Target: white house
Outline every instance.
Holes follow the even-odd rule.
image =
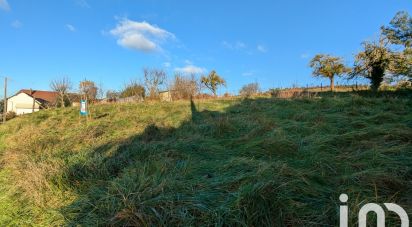
[[[35,112],[55,103],[58,97],[58,92],[43,91],[23,89],[18,92],[13,96],[7,99],[7,112],[14,112],[18,115],[20,115]]]

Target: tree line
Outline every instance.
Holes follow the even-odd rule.
[[[369,80],[371,89],[376,92],[379,88],[386,77],[389,81],[401,78],[411,84],[412,78],[412,18],[407,12],[402,11],[397,13],[387,26],[382,26],[379,40],[362,43],[363,50],[355,55],[353,67],[347,67],[343,62],[343,58],[324,54],[318,54],[311,59],[309,66],[313,69],[312,73],[314,77],[324,77],[330,79],[330,90],[334,91],[334,80],[336,76],[341,76],[346,75],[348,79],[362,77]]]
[[[345,66],[343,58],[326,54],[318,54],[313,57],[308,65],[313,69],[312,74],[315,77],[322,77],[330,79],[330,90],[333,91],[336,77],[346,76],[347,79],[364,78],[370,80],[370,89],[376,92],[378,90],[385,78],[391,81],[398,79],[404,80],[411,85],[412,81],[412,17],[406,12],[402,11],[397,13],[387,26],[382,26],[380,30],[381,34],[379,40],[363,42],[362,44],[363,50],[358,53],[354,56],[354,63],[352,67]],[[171,82],[168,81],[167,74],[163,69],[153,68],[145,68],[143,71],[143,81],[133,80],[125,84],[123,88],[119,91],[111,90],[104,92],[102,87],[97,85],[94,81],[85,79],[79,83],[77,97],[88,100],[92,102],[96,101],[98,97],[113,100],[130,97],[137,97],[141,99],[159,99],[159,94],[163,88],[170,92],[173,99],[186,99],[200,95],[203,89],[208,89],[216,98],[218,89],[222,86],[226,86],[226,80],[214,70],[206,75],[199,76],[194,74],[190,75],[175,74]],[[73,87],[69,79],[66,77],[54,80],[50,84],[51,89],[59,93],[59,97],[56,102],[56,106],[68,106],[72,101],[75,96],[71,91]],[[239,93],[242,96],[248,97],[260,92],[260,88],[258,83],[250,83],[242,87]]]
[[[219,87],[226,86],[226,81],[213,69],[209,74],[200,76],[200,79],[196,74],[186,75],[176,73],[172,81],[169,83],[167,79],[167,74],[163,69],[151,68],[145,68],[143,71],[143,82],[136,80],[132,80],[125,84],[123,88],[119,91],[113,90],[107,90],[105,93],[100,85],[100,87],[93,81],[85,79],[79,82],[77,93],[72,93],[73,85],[68,77],[59,78],[51,81],[50,88],[59,94],[55,104],[56,107],[65,107],[70,105],[74,99],[83,99],[93,103],[100,98],[114,101],[122,98],[135,97],[139,99],[147,99],[154,100],[158,99],[162,87],[172,94],[173,99],[187,99],[199,95],[204,88],[208,89],[216,98]]]

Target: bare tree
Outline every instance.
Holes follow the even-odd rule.
[[[84,80],[80,82],[79,87],[80,92],[82,96],[92,102],[95,101],[98,93],[98,88],[93,81],[88,80]]]
[[[59,97],[57,101],[56,102],[56,106],[66,107],[66,104],[70,103],[70,99],[68,94],[70,90],[72,87],[72,85],[69,78],[67,77],[63,77],[59,79],[52,80],[50,84],[50,88],[54,91],[59,93]]]
[[[96,97],[99,99],[103,99],[104,98],[106,93],[105,92],[104,86],[102,82],[101,80],[97,86],[97,93]]]
[[[188,99],[198,94],[200,90],[198,80],[194,74],[190,76],[183,76],[179,74],[176,74],[173,82],[172,83],[171,87],[173,99]]]
[[[259,93],[260,91],[260,87],[258,83],[256,81],[255,83],[251,83],[243,86],[240,91],[240,95],[245,97],[249,97]]]
[[[154,98],[158,96],[159,91],[159,87],[165,83],[166,81],[166,74],[164,70],[160,69],[150,69],[146,68],[143,70],[144,74],[144,80],[146,88],[149,93],[149,98]]]

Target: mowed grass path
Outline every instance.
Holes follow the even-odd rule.
[[[348,93],[336,96],[308,99],[283,100],[266,98],[221,100],[181,101],[170,103],[151,103],[93,106],[92,119],[86,123],[85,119],[79,118],[77,109],[49,110],[15,119],[0,127],[1,148],[0,193],[0,225],[161,225],[165,226],[188,225],[309,226],[336,226],[339,218],[339,195],[346,192],[349,196],[350,222],[356,224],[358,208],[368,202],[396,202],[412,214],[412,102],[409,95],[399,97],[394,94],[380,97],[365,97]],[[388,223],[397,223],[396,217],[389,217]]]

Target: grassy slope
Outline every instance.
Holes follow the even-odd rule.
[[[344,97],[290,100],[278,100],[263,98],[252,100],[211,100],[191,105],[187,102],[95,106],[93,112],[94,119],[87,123],[78,117],[77,109],[45,111],[15,119],[0,128],[1,153],[0,174],[0,225],[89,225],[104,224],[127,225],[164,225],[223,224],[312,225],[334,225],[338,223],[339,193],[348,193],[351,212],[351,222],[355,222],[357,209],[366,202],[395,202],[412,212],[412,103],[410,98],[366,98],[355,95],[343,95]]]

